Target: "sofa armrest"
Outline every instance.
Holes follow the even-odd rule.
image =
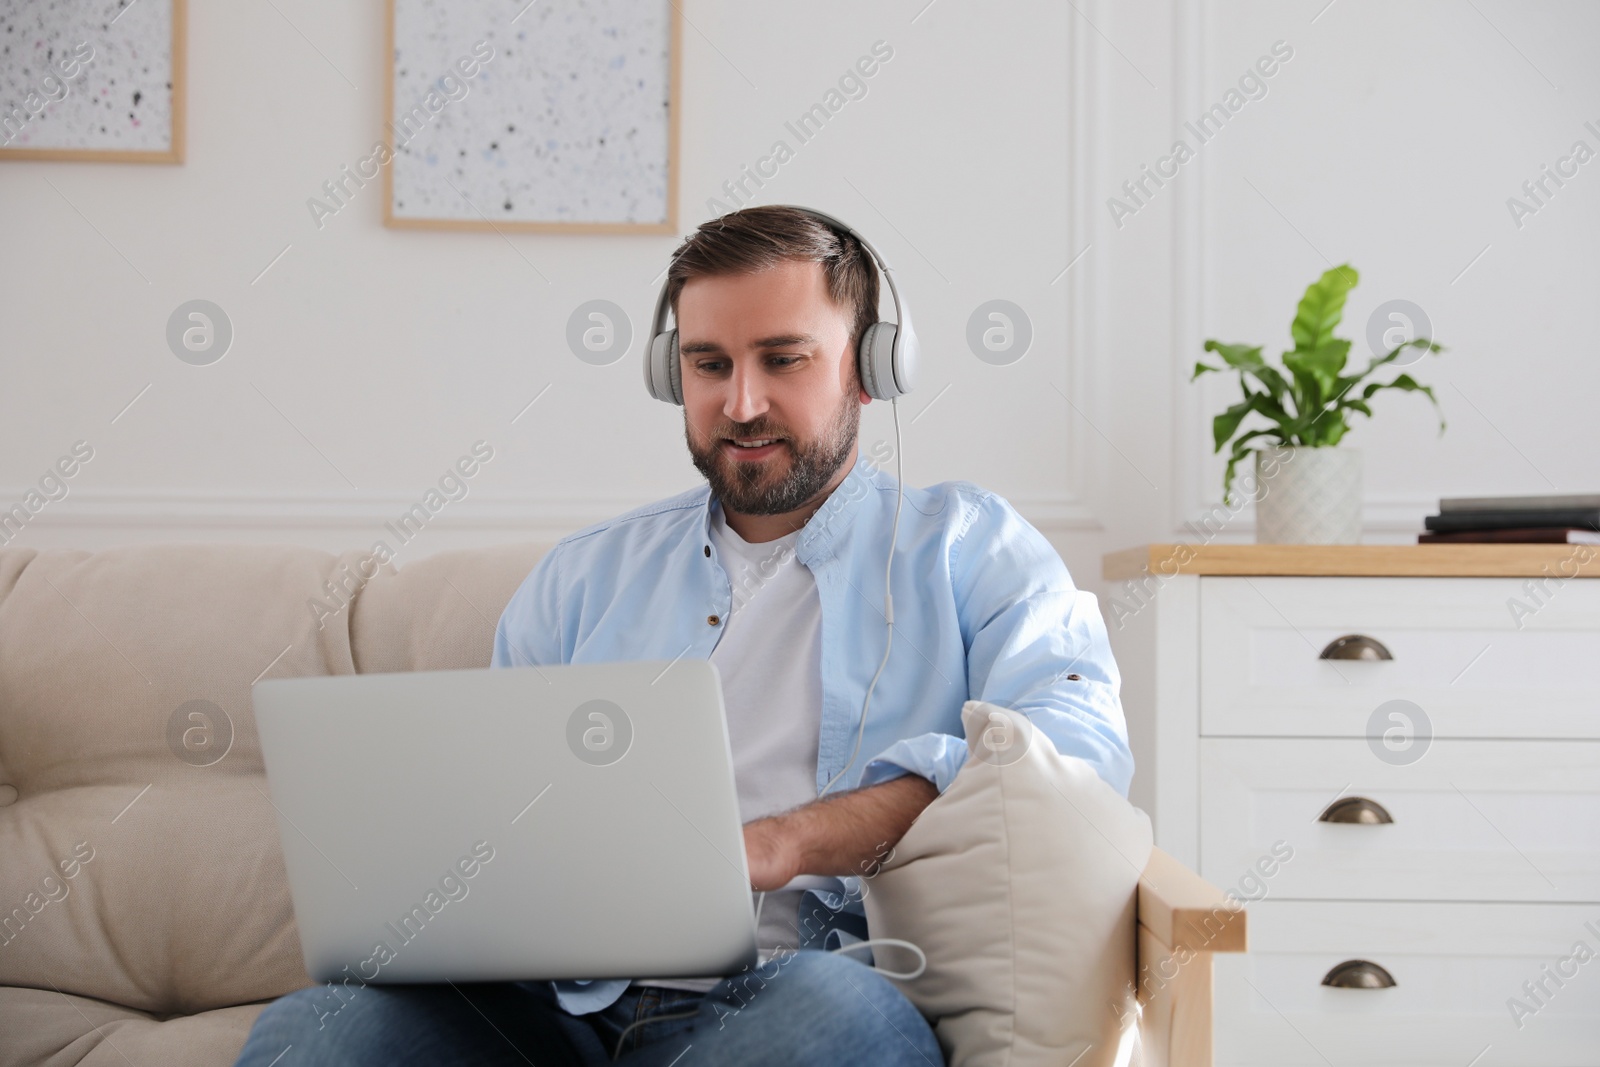
[[[1246,952],[1248,923],[1244,909],[1228,899],[1222,892],[1161,850],[1154,849],[1140,880],[1137,897],[1137,995],[1140,1008],[1140,1064],[1144,1067],[1210,1067],[1213,1061],[1213,983],[1212,952]]]
[[[1222,892],[1160,849],[1153,849],[1138,886],[1138,922],[1172,950],[1184,949],[1193,952],[1247,952],[1247,912],[1225,897]]]

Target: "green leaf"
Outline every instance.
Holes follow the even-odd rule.
[[[1292,443],[1308,447],[1321,447],[1330,443],[1330,439],[1337,440],[1348,428],[1339,406],[1331,401],[1314,413],[1296,420],[1290,428],[1293,432]]]
[[[1291,328],[1291,335],[1298,351],[1314,351],[1333,339],[1333,331],[1340,321],[1348,293],[1359,281],[1358,273],[1348,263],[1326,271],[1319,280],[1308,286],[1298,306]]]
[[[1319,412],[1338,395],[1340,373],[1347,359],[1350,344],[1349,340],[1333,339],[1312,350],[1296,350],[1284,353],[1283,362],[1293,373],[1297,388],[1297,409],[1303,413]]]
[[[1249,394],[1255,398],[1255,411],[1273,420],[1281,425],[1292,421],[1292,417],[1285,409],[1278,400],[1266,393]]]
[[[1221,372],[1223,368],[1212,367],[1202,362],[1197,361],[1195,365],[1193,373],[1191,377],[1191,381],[1197,379],[1202,373],[1209,372]]]
[[[1253,451],[1244,448],[1245,444],[1252,439],[1264,436],[1278,436],[1282,444],[1281,433],[1277,428],[1265,428],[1251,431],[1238,438],[1234,443],[1234,452]]]
[[[1282,411],[1284,401],[1292,396],[1292,389],[1281,373],[1275,368],[1264,363],[1259,367],[1254,369],[1252,373],[1266,387],[1268,395],[1277,409]]]
[[[1291,367],[1295,385],[1293,393],[1297,417],[1314,413],[1322,407],[1321,386],[1315,377],[1303,367],[1297,368]],[[1289,364],[1289,353],[1285,353],[1285,364]]]
[[[1241,373],[1241,381],[1246,374],[1252,375],[1260,381],[1280,407],[1284,396],[1290,393],[1290,387],[1279,371],[1265,362],[1261,356],[1261,346],[1251,347],[1223,343],[1213,340],[1207,340],[1203,349],[1219,353],[1228,365]]]
[[[1235,466],[1246,456],[1256,451],[1247,447],[1247,441],[1263,436],[1277,436],[1283,444],[1282,434],[1276,429],[1257,429],[1244,434],[1234,442],[1230,457],[1224,473],[1223,500],[1225,504],[1231,503]]]
[[[1419,337],[1403,343],[1381,357],[1376,357],[1371,360],[1365,370],[1355,380],[1363,379],[1380,367],[1389,363],[1396,359],[1406,348],[1413,347],[1423,348],[1427,352],[1438,353],[1444,351],[1444,347],[1426,338]]]
[[[1322,414],[1329,417],[1320,417],[1312,421],[1306,432],[1306,443],[1311,447],[1327,447],[1336,443],[1350,428],[1342,410],[1337,408],[1330,408]]]
[[[1361,374],[1340,376],[1333,381],[1335,387],[1329,400],[1330,404],[1337,403],[1339,399],[1344,397],[1354,385],[1358,384],[1365,375],[1365,371]]]
[[[1294,421],[1268,393],[1254,392],[1244,386],[1244,399],[1229,408],[1222,414],[1215,417],[1213,421],[1214,452],[1220,452],[1223,446],[1237,431],[1243,419],[1253,411],[1270,419],[1278,425],[1271,429],[1254,431],[1243,436],[1240,440],[1248,440],[1263,433],[1273,433],[1286,440],[1283,427]]]
[[[1332,395],[1335,389],[1335,384],[1346,364],[1351,342],[1345,339],[1333,339],[1321,345],[1303,357],[1306,366],[1316,375],[1328,394]]]
[[[1219,452],[1225,443],[1233,436],[1243,418],[1255,408],[1255,394],[1249,394],[1245,400],[1232,406],[1213,419],[1214,452]]]
[[[1426,395],[1433,404],[1439,417],[1439,433],[1443,433],[1446,427],[1446,423],[1436,397],[1431,387],[1418,383],[1410,375],[1402,373],[1389,383],[1371,383],[1363,391],[1363,399],[1369,398],[1377,392],[1386,389],[1397,389],[1405,391],[1421,392]]]
[[[1232,487],[1236,465],[1242,457],[1242,453],[1234,453],[1230,458],[1225,469],[1223,499],[1224,504],[1231,504],[1232,498]],[[1247,449],[1246,452],[1253,451]]]
[[[1204,345],[1204,350],[1219,353],[1230,367],[1241,370],[1251,369],[1263,364],[1260,346],[1253,347],[1224,343],[1213,340],[1207,340]]]

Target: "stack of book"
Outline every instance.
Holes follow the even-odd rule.
[[[1600,493],[1496,497],[1467,497],[1441,498],[1438,514],[1425,516],[1426,532],[1418,535],[1418,543],[1456,543],[1463,542],[1600,544]]]

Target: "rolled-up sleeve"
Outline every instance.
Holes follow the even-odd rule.
[[[1120,699],[1120,678],[1096,596],[1075,586],[1056,549],[1002,498],[984,492],[977,498],[975,519],[952,548],[950,569],[965,643],[970,697],[1021,712],[1065,755],[1083,758],[1118,792],[1126,796],[1134,769]],[[908,772],[923,775],[944,792],[968,757],[964,737],[931,732],[896,742],[867,763],[861,785],[875,784]]]
[[[931,732],[895,742],[868,762],[857,788],[878,784],[912,772],[932,781],[941,793],[947,788],[967,758],[967,746],[964,738],[950,734]]]

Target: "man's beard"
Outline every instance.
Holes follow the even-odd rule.
[[[686,441],[696,468],[706,477],[715,496],[730,510],[743,514],[760,515],[784,514],[802,507],[821,491],[849,457],[859,429],[860,404],[854,392],[848,392],[833,419],[816,440],[802,443],[785,436],[764,419],[737,425],[712,437],[706,449],[697,448],[687,417],[685,421]],[[723,437],[784,437],[778,445],[791,453],[789,468],[774,481],[769,470],[782,462],[782,455],[776,454],[759,463],[737,460],[724,453]]]

